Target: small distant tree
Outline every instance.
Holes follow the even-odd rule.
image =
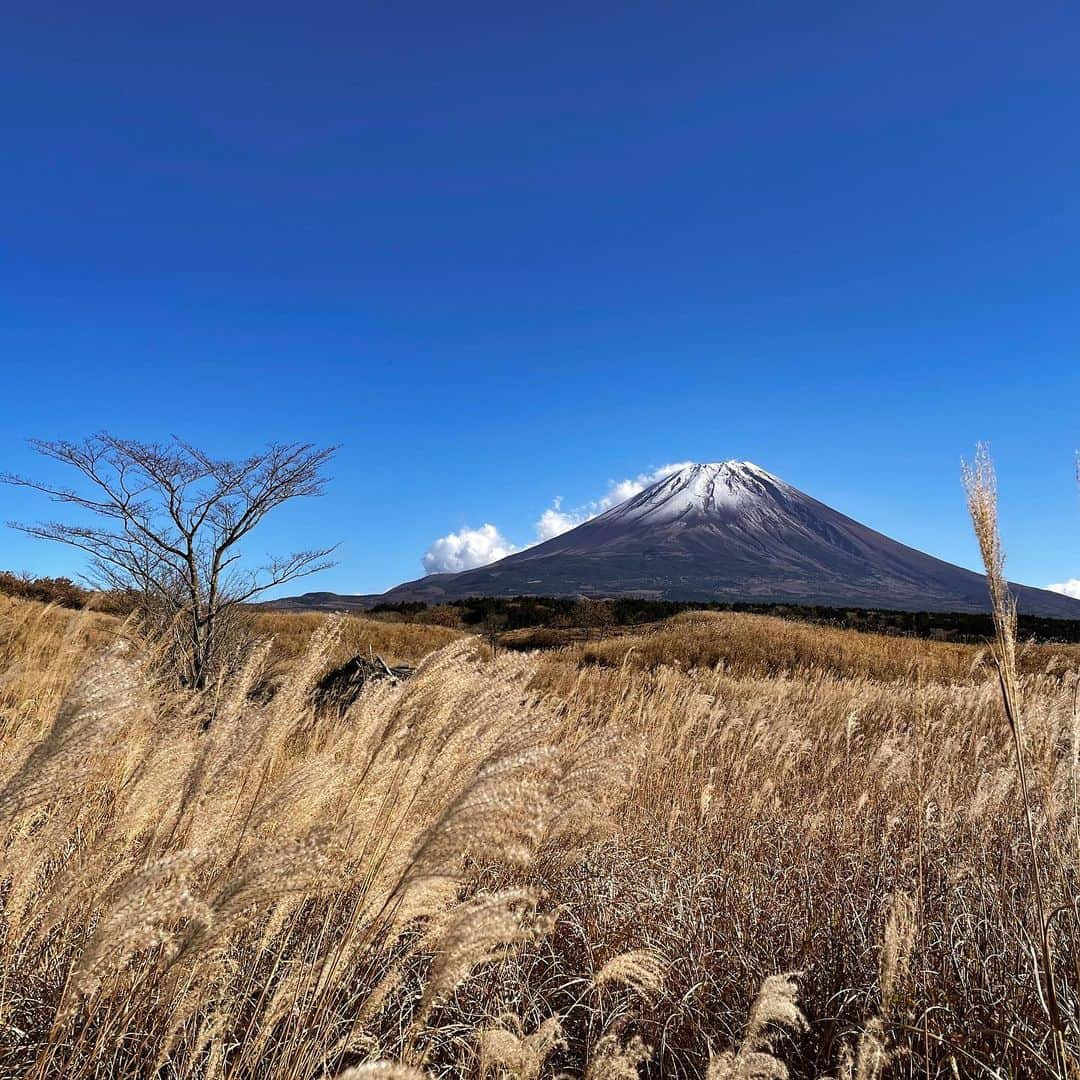
[[[489,607],[485,612],[482,622],[482,632],[489,645],[493,659],[497,656],[501,635],[509,622],[507,613]]]
[[[31,440],[31,445],[44,456],[72,468],[81,475],[81,489],[60,487],[8,473],[0,480],[47,494],[54,500],[87,512],[93,523],[8,524],[31,536],[63,543],[90,554],[93,578],[103,587],[134,594],[142,615],[165,623],[174,630],[180,679],[185,685],[202,690],[219,657],[229,616],[268,589],[330,567],[331,548],[302,550],[252,566],[242,566],[240,545],[272,510],[293,499],[323,494],[327,479],[322,472],[335,450],[306,444],[272,444],[263,451],[240,461],[220,460],[178,438],[164,444],[122,439],[103,432],[79,442]]]
[[[585,629],[587,637],[591,636],[592,629],[596,629],[601,640],[605,637],[607,632],[615,622],[615,614],[612,606],[608,602],[583,597],[575,603],[574,617],[578,625]]]
[[[461,625],[460,611],[455,607],[448,604],[443,604],[431,607],[417,617],[418,621],[434,625],[457,628]]]

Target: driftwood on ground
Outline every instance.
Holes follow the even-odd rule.
[[[390,666],[377,654],[369,650],[367,655],[357,654],[338,667],[327,673],[316,686],[313,693],[314,703],[318,711],[335,711],[342,716],[356,699],[365,686],[371,681],[388,679],[400,681],[412,675],[414,668],[406,665]]]

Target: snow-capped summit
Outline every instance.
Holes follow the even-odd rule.
[[[655,483],[630,499],[606,512],[602,517],[612,522],[670,521],[700,515],[706,515],[735,510],[746,511],[755,505],[761,506],[778,497],[788,487],[781,480],[752,462],[731,460],[722,462],[687,465]]]
[[[830,508],[750,461],[728,461],[687,465],[598,516],[558,536],[486,566],[454,574],[436,574],[399,586],[371,602],[439,601],[481,596],[553,595],[634,596],[676,600],[782,603],[927,611],[987,611],[989,605],[984,577],[899,543]],[[1080,619],[1080,601],[1058,594],[1017,585],[1015,590],[1022,613]]]

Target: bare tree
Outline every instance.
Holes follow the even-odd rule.
[[[585,629],[587,638],[591,637],[592,628],[597,628],[599,638],[603,640],[609,628],[615,624],[615,614],[612,606],[609,602],[582,597],[575,603],[574,616],[579,626]]]
[[[501,634],[505,629],[508,622],[508,616],[505,612],[501,612],[493,609],[489,609],[485,612],[482,622],[482,632],[488,643],[493,658],[497,657]]]
[[[104,587],[134,592],[146,613],[165,617],[177,633],[182,682],[201,690],[218,656],[222,629],[230,613],[268,589],[330,567],[332,547],[299,551],[242,569],[240,545],[271,511],[292,499],[323,494],[327,479],[322,472],[336,448],[319,449],[310,444],[271,444],[264,451],[241,461],[218,460],[176,437],[167,445],[122,439],[103,432],[79,442],[30,440],[40,454],[79,471],[83,490],[60,487],[10,474],[0,477],[5,482],[43,492],[56,501],[87,511],[99,520],[84,524],[51,523],[9,525],[31,536],[67,544],[91,555],[93,574]]]

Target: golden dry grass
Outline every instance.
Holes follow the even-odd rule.
[[[431,652],[461,638],[463,632],[444,626],[413,622],[393,622],[351,615],[339,620],[340,629],[329,661],[339,663],[351,656],[372,650],[390,664],[414,664]],[[305,651],[313,635],[331,617],[320,613],[260,612],[252,618],[253,631],[260,636],[272,636],[276,650],[282,657],[293,660]]]
[[[288,672],[269,701],[249,695],[270,655],[259,648],[216,698],[209,732],[199,700],[171,693],[154,672],[153,650],[115,622],[108,627],[26,605],[4,609],[2,709],[3,947],[0,975],[0,1075],[41,1077],[501,1077],[705,1077],[1052,1076],[1054,1050],[1031,911],[1032,861],[1010,732],[995,671],[969,648],[827,630],[738,615],[682,616],[641,637],[489,660],[476,639],[439,640],[429,628],[289,616],[262,625],[281,634]],[[1016,680],[1037,831],[1035,856],[1055,920],[1049,938],[1065,1017],[1064,1052],[1075,1063],[1080,963],[1072,898],[1080,849],[1080,683],[1074,650],[1031,650]],[[314,715],[309,689],[349,635],[398,661],[437,646],[410,682],[369,688],[341,719]]]
[[[89,611],[78,612],[14,598],[0,594],[0,736],[9,736],[12,728],[18,728],[24,735],[36,733],[51,718],[87,655],[99,648],[110,638],[116,623],[113,617]]]
[[[828,627],[758,615],[707,611],[681,613],[640,634],[627,634],[574,646],[570,654],[577,663],[646,668],[673,665],[688,669],[711,669],[720,667],[732,674],[773,676],[825,672],[835,675],[863,676],[884,681],[917,678],[952,681],[969,679],[986,651],[983,647]],[[1080,665],[1080,645],[1028,645],[1020,650],[1019,660],[1022,670],[1037,672],[1053,667],[1066,670]]]

